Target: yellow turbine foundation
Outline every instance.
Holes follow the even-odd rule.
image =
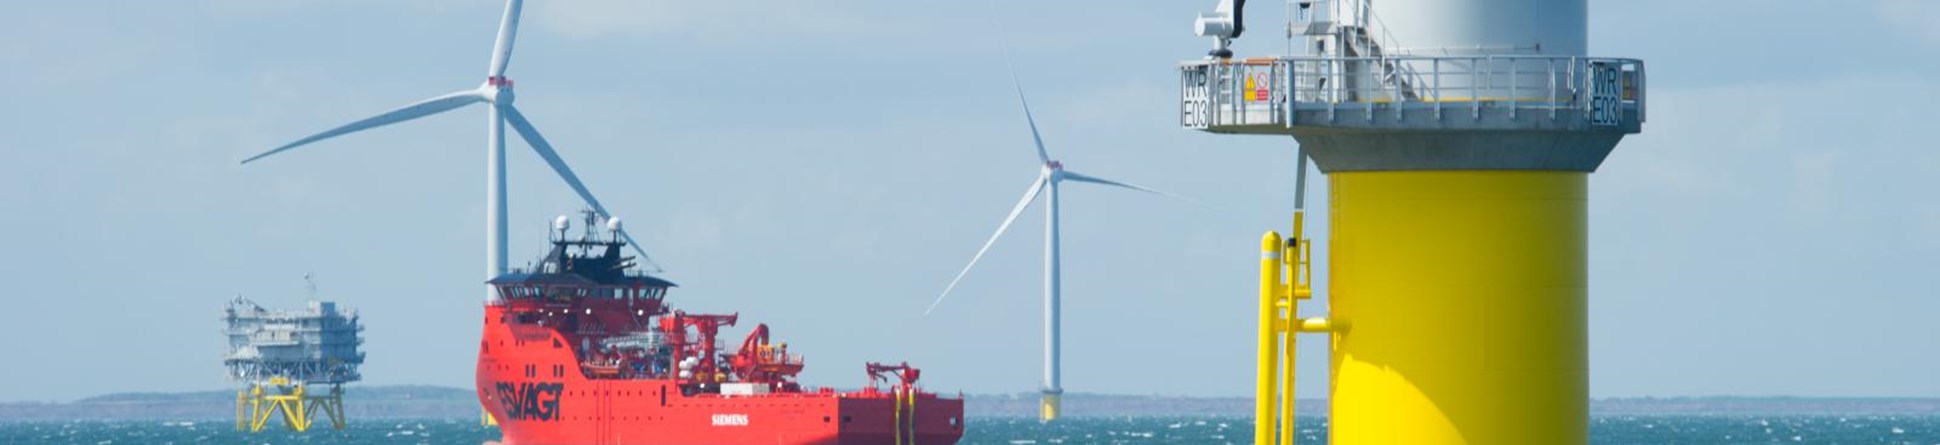
[[[1061,394],[1057,393],[1045,393],[1041,395],[1040,408],[1040,422],[1047,422],[1055,420],[1059,418],[1061,414]]]
[[[332,384],[328,393],[311,393],[305,384],[291,382],[279,378],[238,391],[236,429],[240,431],[260,432],[266,427],[272,417],[280,418],[285,427],[294,432],[305,432],[312,426],[318,413],[322,413],[336,430],[343,430],[345,426],[341,387]]]
[[[1587,367],[1586,172],[1505,171],[1384,171],[1331,173],[1330,318],[1353,326],[1332,336],[1330,440],[1335,445],[1584,444],[1587,436]]]

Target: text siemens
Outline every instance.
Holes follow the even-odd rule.
[[[749,422],[748,415],[744,414],[712,414],[712,426],[748,426]]]

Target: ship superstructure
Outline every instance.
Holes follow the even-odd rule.
[[[848,392],[805,387],[795,379],[805,366],[804,358],[773,338],[766,324],[756,324],[741,342],[728,349],[716,339],[723,329],[740,323],[739,314],[690,313],[668,306],[664,298],[675,284],[639,271],[619,234],[619,221],[588,213],[580,236],[570,236],[569,218],[556,219],[549,252],[533,267],[504,274],[490,281],[502,298],[487,304],[477,372],[478,395],[509,444],[949,444],[963,435],[963,401],[920,390],[915,383],[920,372],[906,364],[865,366],[871,386]]]

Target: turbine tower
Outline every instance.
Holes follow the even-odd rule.
[[[509,0],[506,5],[497,34],[485,82],[479,86],[434,97],[300,139],[243,160],[244,164],[315,142],[361,131],[441,113],[481,102],[487,104],[487,152],[486,281],[507,272],[506,230],[505,127],[508,123],[552,169],[601,217],[613,217],[586,187],[532,124],[514,105],[513,82],[505,76],[513,49],[523,0]],[[650,261],[643,248],[625,231],[619,233],[644,262]],[[500,297],[487,285],[487,302],[496,301]]]
[[[1646,118],[1645,71],[1641,60],[1587,56],[1588,0],[1289,0],[1287,55],[1246,59],[1221,56],[1239,33],[1242,2],[1226,0],[1196,23],[1200,36],[1213,38],[1215,56],[1181,63],[1180,125],[1210,133],[1291,136],[1298,144],[1296,176],[1303,176],[1308,158],[1327,176],[1330,242],[1326,317],[1299,318],[1298,304],[1309,297],[1309,250],[1297,197],[1291,238],[1269,231],[1261,241],[1255,445],[1290,444],[1301,434],[1293,422],[1295,334],[1329,336],[1328,440],[1335,444],[1582,444],[1588,441],[1588,179],[1626,135],[1639,133]]]
[[[1068,181],[1097,184],[1166,196],[1197,204],[1195,200],[1141,186],[1082,174],[1065,169],[1062,163],[1050,158],[1019,82],[1013,73],[1014,86],[1040,160],[1039,174],[999,227],[926,311],[926,315],[934,310],[950,293],[1021,214],[1043,192],[1046,197],[1044,300],[1044,368],[1040,418],[1043,422],[1059,418],[1062,389],[1060,362],[1061,352],[1060,311],[1061,299],[1059,194],[1061,182]]]

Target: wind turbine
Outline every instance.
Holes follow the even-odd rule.
[[[343,135],[432,115],[478,103],[487,103],[487,157],[486,280],[506,273],[507,256],[505,157],[504,127],[509,124],[554,171],[599,215],[606,218],[612,217],[605,207],[597,200],[524,115],[514,107],[513,82],[505,76],[519,22],[522,0],[510,0],[506,5],[498,31],[486,79],[481,85],[431,98],[297,140],[243,160],[245,164],[308,144]],[[650,261],[644,249],[622,228],[618,233],[639,255],[643,261]],[[497,302],[499,296],[487,286],[487,302]]]
[[[1013,71],[1013,83],[1041,163],[1039,174],[996,231],[982,246],[965,267],[926,311],[926,315],[933,311],[950,293],[1041,192],[1047,191],[1046,204],[1044,294],[1044,369],[1040,419],[1048,422],[1059,417],[1062,390],[1060,362],[1060,300],[1061,296],[1059,188],[1063,181],[1097,184],[1155,194],[1198,204],[1195,200],[1145,187],[1083,174],[1065,169],[1062,163],[1049,157],[1019,81]]]

